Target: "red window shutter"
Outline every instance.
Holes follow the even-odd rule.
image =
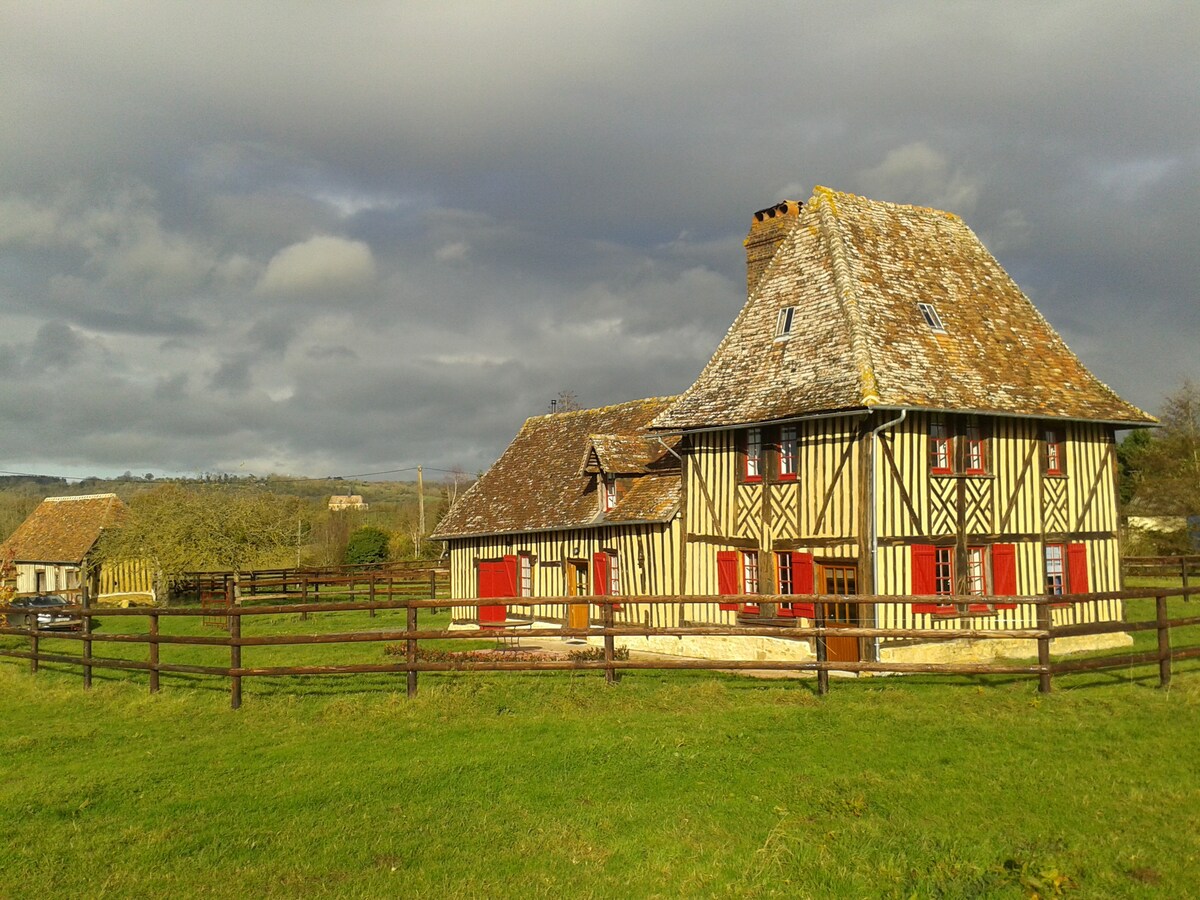
[[[505,592],[499,596],[514,597],[518,596],[517,582],[518,564],[518,558],[514,555],[506,555],[504,559]]]
[[[1067,546],[1067,558],[1068,580],[1067,589],[1069,593],[1089,593],[1089,586],[1086,545],[1078,542]]]
[[[718,580],[718,593],[722,595],[735,595],[740,593],[740,580],[738,554],[733,551],[718,551],[717,556]],[[735,603],[720,603],[720,610],[736,611],[739,606]]]
[[[992,548],[992,560],[993,590],[996,596],[1015,596],[1017,592],[1016,563],[1016,549],[1014,544],[994,544]],[[996,609],[1015,609],[1018,605],[1014,603],[996,603]]]
[[[598,596],[607,596],[609,592],[608,555],[602,552],[596,552],[593,557],[593,593]]]
[[[811,595],[815,593],[814,586],[814,561],[811,553],[794,552],[792,556],[793,564],[793,589],[795,594],[802,595]],[[795,616],[811,619],[815,619],[815,608],[813,603],[799,603],[792,605]]]
[[[914,595],[931,595],[936,593],[935,565],[936,561],[936,548],[930,545],[913,545],[911,549],[911,571],[912,591]],[[912,608],[913,613],[936,613],[939,605],[931,603],[913,603]]]

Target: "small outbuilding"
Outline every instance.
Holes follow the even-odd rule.
[[[96,560],[95,551],[103,531],[120,525],[129,510],[115,493],[46,498],[0,547],[0,560],[14,565],[17,594],[61,594],[76,603],[85,581],[93,604],[120,604],[155,602],[151,568],[143,562],[135,561],[113,564]]]

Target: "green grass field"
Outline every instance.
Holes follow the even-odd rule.
[[[829,696],[817,698],[812,680],[763,680],[710,673],[632,673],[610,688],[598,673],[423,675],[417,699],[403,697],[403,675],[246,680],[244,709],[231,712],[225,679],[163,676],[163,693],[149,696],[144,673],[98,672],[93,691],[82,691],[78,669],[48,665],[35,677],[24,662],[0,659],[0,896],[847,896],[1188,896],[1200,880],[1200,663],[1179,663],[1171,690],[1158,690],[1154,667],[1055,679],[1055,694],[1038,696],[1035,678],[835,678]],[[247,649],[250,664],[282,663],[298,650],[328,662],[383,658],[381,645]],[[253,628],[308,631],[363,626],[366,614],[337,614],[304,623],[289,615]],[[168,647],[163,660],[225,663],[222,649]],[[104,645],[103,651],[144,659],[144,646]],[[1200,605],[1172,602],[1172,613],[1192,614]]]

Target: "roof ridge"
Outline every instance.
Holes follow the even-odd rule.
[[[830,198],[836,196],[850,199],[872,205],[899,210],[909,210],[938,215],[957,222],[964,222],[961,216],[953,212],[934,207],[915,204],[900,203],[892,201],[878,200],[849,192],[836,190],[825,186],[817,185],[814,189],[814,196],[818,193]]]
[[[565,416],[575,416],[612,410],[622,407],[638,404],[661,402],[663,403],[672,402],[678,399],[679,395],[668,395],[656,397],[642,398],[603,406],[541,414],[527,417],[526,422],[554,417],[559,419]]]
[[[857,297],[853,289],[843,236],[837,225],[835,192],[817,185],[814,192],[821,231],[829,247],[836,297],[848,321],[852,355],[857,369],[861,399],[864,406],[870,407],[881,403],[872,356],[863,334],[864,327]]]
[[[115,498],[119,496],[115,493],[101,493],[101,494],[62,496],[47,497],[41,502],[60,502]]]

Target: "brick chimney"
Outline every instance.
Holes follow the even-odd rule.
[[[796,227],[801,206],[799,201],[785,200],[771,207],[759,211],[754,214],[749,233],[744,241],[747,257],[747,295],[752,294],[778,247],[791,230]]]

